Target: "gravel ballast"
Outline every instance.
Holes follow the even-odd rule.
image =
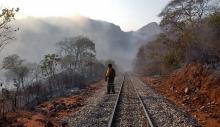
[[[151,118],[153,122],[156,127],[201,127],[193,117],[188,114],[183,110],[179,108],[174,104],[164,97],[154,92],[149,86],[145,84],[140,80],[136,77],[131,77],[131,79],[136,88],[139,92],[142,98]]]
[[[143,101],[147,111],[155,127],[201,127],[193,117],[188,114],[164,97],[154,92],[151,88],[136,77],[126,75],[125,78],[124,85],[122,88],[121,97],[120,95],[119,100],[113,120],[113,127],[147,127],[147,121],[146,116],[140,104],[140,101],[135,90],[136,89],[140,96]],[[121,76],[116,79],[115,85],[116,89],[116,94],[106,94],[106,86],[96,91],[92,96],[87,99],[86,104],[77,111],[67,118],[64,118],[63,121],[65,121],[69,127],[107,127],[109,123],[112,114],[114,110],[114,105],[116,104],[117,96],[119,93],[120,87],[123,81],[123,77]]]

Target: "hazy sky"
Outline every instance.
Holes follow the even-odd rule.
[[[158,22],[160,20],[157,16],[158,14],[170,0],[0,0],[0,8],[7,7],[19,7],[20,11],[17,18],[23,18],[28,16],[41,17],[57,16],[68,17],[72,17],[78,15],[85,16],[94,19],[98,19],[106,21],[111,22],[120,26],[124,31],[136,30],[150,22],[154,22],[154,21]]]

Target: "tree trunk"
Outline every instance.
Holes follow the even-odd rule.
[[[17,105],[17,100],[18,88],[17,88],[16,92],[15,92],[13,104],[12,110],[15,111],[16,111]]]

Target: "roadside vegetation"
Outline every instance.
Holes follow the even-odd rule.
[[[154,41],[150,42],[145,45],[141,46],[135,60],[134,67],[136,71],[144,73],[148,75],[152,75],[169,74],[174,70],[181,67],[185,63],[190,63],[196,61],[205,64],[210,64],[214,69],[220,60],[220,50],[219,52],[220,40],[219,36],[220,34],[220,23],[220,8],[217,1],[211,0],[172,0],[162,11],[159,15],[162,19],[159,25],[162,27],[163,31]]]
[[[43,102],[55,97],[65,96],[68,95],[75,90],[86,88],[90,84],[94,82],[98,81],[103,78],[104,71],[106,62],[97,60],[96,55],[95,43],[87,37],[78,35],[78,36],[68,37],[58,41],[58,43],[53,47],[57,47],[57,52],[53,53],[45,54],[44,58],[38,63],[33,63],[26,60],[16,54],[9,55],[4,58],[1,64],[1,70],[4,74],[6,82],[1,82],[0,102],[0,119],[6,119],[5,114],[8,112],[15,112],[21,109],[27,108],[31,108]],[[15,21],[15,16],[19,9],[8,9],[6,8],[1,10],[0,19],[0,49],[3,50],[4,46],[16,39],[12,34],[20,29],[18,28],[12,28],[11,22]]]
[[[143,80],[157,91],[179,106],[183,108],[194,116],[203,127],[220,126],[220,106],[219,108],[220,100],[219,96],[220,90],[220,49],[220,8],[219,1],[211,0],[171,0],[158,16],[162,18],[160,25],[163,31],[156,39],[140,47],[134,62],[134,72],[144,75]]]

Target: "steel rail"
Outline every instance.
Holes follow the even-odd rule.
[[[148,122],[149,127],[154,127],[153,123],[147,110],[147,109],[144,104],[143,100],[140,95],[136,88],[135,87],[132,81],[130,80],[131,83],[134,88],[134,89],[137,94],[138,98],[141,103],[141,105],[144,111],[146,117],[148,121],[147,124]]]
[[[132,81],[130,80],[131,83],[134,89],[136,94],[137,94],[138,100],[140,101],[141,105],[142,109],[143,107],[144,113],[147,119],[148,127],[154,127],[153,123],[145,106],[143,100],[140,95],[136,88],[135,87]],[[109,127],[113,127],[113,122],[116,112],[116,111],[118,104],[121,93],[125,80],[125,74],[123,80],[121,87],[120,86],[120,91],[118,95],[117,96],[116,102],[114,106],[114,108],[109,121],[108,126]]]
[[[114,108],[109,121],[108,126],[108,127],[112,127],[113,120],[116,113],[115,114],[116,110],[119,100],[121,93],[124,83],[125,79],[125,75],[124,75],[122,83],[120,87],[119,93],[118,93],[115,105],[114,104]]]

